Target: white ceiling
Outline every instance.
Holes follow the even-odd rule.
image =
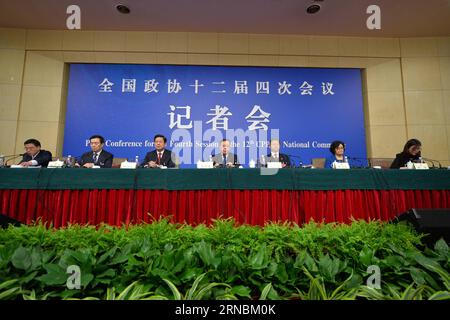
[[[0,27],[51,29],[65,29],[67,5],[76,4],[80,6],[82,15],[81,26],[83,30],[137,30],[160,31],[211,32],[323,35],[374,36],[393,37],[436,36],[450,36],[450,0],[325,0],[316,2],[323,7],[319,13],[312,15],[306,14],[306,7],[314,2],[313,0],[104,0],[0,0]],[[367,30],[366,25],[366,7],[375,3],[381,7],[381,30]],[[126,4],[131,10],[131,14],[125,15],[120,13],[114,8],[118,4]]]

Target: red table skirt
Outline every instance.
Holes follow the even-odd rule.
[[[0,213],[28,224],[38,219],[52,223],[55,228],[70,224],[93,224],[106,223],[112,225],[147,222],[164,217],[170,217],[171,221],[191,224],[210,223],[212,219],[233,217],[237,222],[255,225],[262,225],[269,221],[290,221],[301,224],[311,220],[329,222],[350,222],[352,218],[368,220],[389,220],[411,208],[450,208],[450,190],[348,190],[326,191],[260,190],[188,190],[178,191],[156,190],[0,190]]]

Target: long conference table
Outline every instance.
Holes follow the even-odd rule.
[[[77,168],[55,169],[39,168],[31,169],[0,168],[0,213],[27,224],[40,220],[57,228],[71,224],[101,224],[118,225],[147,222],[167,216],[172,222],[195,224],[210,223],[215,219],[233,217],[237,222],[262,226],[267,222],[289,221],[302,224],[312,219],[318,222],[350,222],[354,219],[375,220],[390,220],[411,208],[450,208],[450,170],[399,170],[359,169],[343,170],[294,168],[268,171],[256,169],[94,169]]]

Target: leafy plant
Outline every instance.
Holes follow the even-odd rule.
[[[343,282],[332,291],[328,290],[326,286],[324,280],[321,276],[315,277],[303,266],[303,271],[310,281],[309,288],[307,292],[303,292],[298,289],[298,293],[293,295],[292,298],[298,297],[302,300],[354,300],[357,295],[358,290],[359,286],[352,285],[353,273]]]
[[[17,279],[12,279],[2,282],[4,283],[0,283],[0,300],[12,299],[18,296],[21,292],[21,287],[17,285],[18,281]]]
[[[216,282],[208,283],[201,283],[208,274],[204,273],[197,277],[189,290],[184,294],[180,293],[180,292],[177,288],[170,280],[164,279],[163,280],[169,287],[173,295],[173,300],[200,300],[205,297],[211,296],[212,291],[214,288],[222,286],[226,288],[226,291],[218,298],[225,299],[237,299],[235,295],[231,291],[231,286],[225,283],[214,283]]]
[[[131,299],[367,299],[447,299],[450,286],[450,251],[444,240],[437,241],[433,249],[426,248],[421,244],[422,235],[418,234],[408,225],[358,221],[347,224],[324,224],[311,222],[301,226],[289,223],[269,223],[264,226],[237,225],[232,219],[216,220],[212,226],[173,224],[167,219],[160,219],[152,223],[119,227],[71,225],[65,228],[55,229],[40,222],[30,226],[11,227],[0,232],[0,299],[106,299],[110,300]],[[378,265],[381,273],[382,290],[369,290],[363,285],[368,276],[368,266]],[[74,265],[80,268],[80,289],[69,289],[67,268]]]

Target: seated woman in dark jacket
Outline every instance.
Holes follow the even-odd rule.
[[[392,169],[398,169],[402,167],[405,167],[406,165],[409,161],[414,162],[421,162],[421,149],[422,145],[420,141],[416,139],[410,139],[406,143],[402,152],[397,154],[396,157],[392,163],[390,167]]]

